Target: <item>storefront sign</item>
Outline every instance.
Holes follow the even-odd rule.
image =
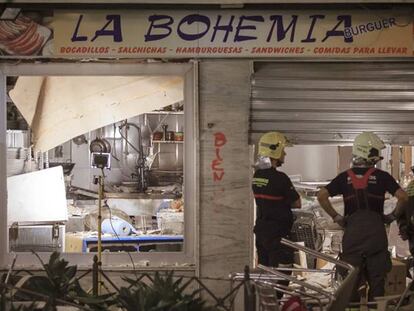
[[[52,28],[23,14],[15,21],[0,21],[0,46],[7,55],[32,55],[77,58],[89,57],[132,58],[241,57],[257,58],[262,57],[405,57],[413,55],[413,27],[412,16],[410,12],[364,10],[360,11],[302,11],[269,10],[265,11],[237,10],[206,11],[200,10],[172,11],[144,10],[118,11],[103,10],[99,11],[88,11],[54,11]]]
[[[55,12],[55,54],[61,56],[144,57],[249,57],[310,56],[314,57],[335,56],[359,57],[364,56],[412,56],[412,15],[403,15],[392,12],[381,11],[343,12],[321,11],[229,11],[222,11],[159,11],[81,12],[75,13]]]

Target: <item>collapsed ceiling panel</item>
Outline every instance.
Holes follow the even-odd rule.
[[[32,130],[34,150],[45,152],[77,136],[96,129],[125,119],[161,108],[178,102],[183,101],[183,77],[159,76],[132,77],[118,76],[50,76],[46,77],[32,76],[20,76],[17,81],[14,88],[8,93],[10,97],[28,123]]]

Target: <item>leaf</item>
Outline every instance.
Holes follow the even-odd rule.
[[[66,269],[66,273],[65,273],[68,280],[72,280],[76,275],[77,271],[77,266],[71,266]]]
[[[18,307],[16,307],[12,304],[11,303],[11,307],[10,311],[31,311],[38,310],[38,308],[36,308],[36,302],[32,302],[30,305],[26,306],[22,305]]]
[[[117,298],[117,305],[129,311],[210,311],[214,311],[216,309],[207,306],[204,300],[197,296],[201,290],[196,290],[187,294],[183,292],[187,286],[182,285],[183,277],[174,279],[174,271],[169,271],[164,274],[156,272],[152,284],[147,285],[141,281],[125,278],[124,279],[131,287],[122,287]]]
[[[115,300],[113,298],[113,294],[107,294],[96,297],[91,295],[87,297],[76,297],[75,299],[79,304],[83,305],[87,305],[90,309],[95,310],[107,310],[111,305],[115,304]]]

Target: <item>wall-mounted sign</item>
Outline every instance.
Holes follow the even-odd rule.
[[[257,11],[253,10],[182,10],[178,11],[138,10],[121,11],[105,10],[95,11],[85,10],[83,11],[55,11],[53,18],[27,14],[23,12],[14,20],[0,20],[0,48],[4,56],[36,56],[72,58],[96,57],[103,58],[142,58],[245,57],[253,58],[266,57],[408,57],[413,55],[413,20],[411,12],[367,10],[333,11],[320,11],[300,10],[296,11],[278,10]]]
[[[55,54],[60,56],[123,57],[259,57],[321,57],[412,56],[413,39],[412,14],[389,11],[280,11],[276,10],[258,11],[187,11],[111,11],[55,12]]]

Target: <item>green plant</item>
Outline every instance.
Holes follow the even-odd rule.
[[[79,304],[83,306],[87,306],[89,309],[97,311],[107,311],[109,307],[115,303],[113,296],[111,293],[98,296],[94,296],[84,291],[76,279],[77,286],[76,287],[76,295],[74,295],[73,300]]]
[[[48,263],[44,263],[39,256],[35,253],[42,265],[46,274],[45,276],[41,275],[32,276],[28,281],[25,288],[32,291],[48,296],[49,298],[44,309],[47,310],[55,310],[58,299],[72,301],[77,289],[76,288],[77,284],[74,280],[77,270],[77,266],[69,266],[69,262],[61,258],[59,252],[53,252],[50,257]],[[40,297],[31,297],[37,301]]]
[[[12,304],[11,307],[10,311],[33,311],[38,310],[40,309],[36,307],[36,302],[32,302],[31,304],[26,306],[24,305],[23,305],[16,307]]]
[[[198,297],[199,291],[197,290],[188,294],[184,293],[186,285],[182,285],[183,278],[181,277],[174,281],[173,271],[167,273],[165,277],[163,277],[157,272],[151,285],[147,285],[141,281],[125,278],[123,279],[131,286],[127,287],[122,287],[117,298],[118,302],[118,306],[128,311],[213,311],[215,309],[206,305],[205,301]]]
[[[217,309],[206,305],[205,301],[199,297],[200,290],[191,291],[187,289],[188,282],[183,284],[183,277],[174,278],[173,271],[167,272],[164,276],[157,272],[151,283],[147,284],[140,280],[124,278],[129,286],[121,288],[118,295],[108,294],[96,297],[84,291],[76,277],[77,267],[69,265],[69,262],[61,258],[59,253],[53,252],[46,264],[36,254],[44,269],[46,275],[31,275],[23,285],[11,297],[5,285],[0,288],[0,311],[6,310],[13,311],[30,311],[37,310],[34,303],[26,306],[12,306],[10,301],[44,301],[44,296],[48,298],[42,311],[57,311],[57,306],[70,303],[85,307],[89,310],[100,311],[109,310],[112,306],[116,305],[124,311],[216,311]],[[13,286],[22,279],[22,275],[10,274],[8,285]]]
[[[48,263],[44,263],[39,256],[35,254],[41,263],[46,274],[45,276],[41,275],[32,276],[25,287],[27,289],[49,297],[44,308],[45,311],[56,310],[56,307],[60,302],[65,301],[79,304],[83,306],[87,306],[92,310],[107,310],[109,306],[113,303],[111,298],[112,294],[103,295],[98,297],[93,296],[84,291],[76,278],[77,266],[70,266],[68,261],[61,258],[59,252],[53,252],[50,257]],[[32,295],[31,300],[39,300],[39,297],[33,296]]]

